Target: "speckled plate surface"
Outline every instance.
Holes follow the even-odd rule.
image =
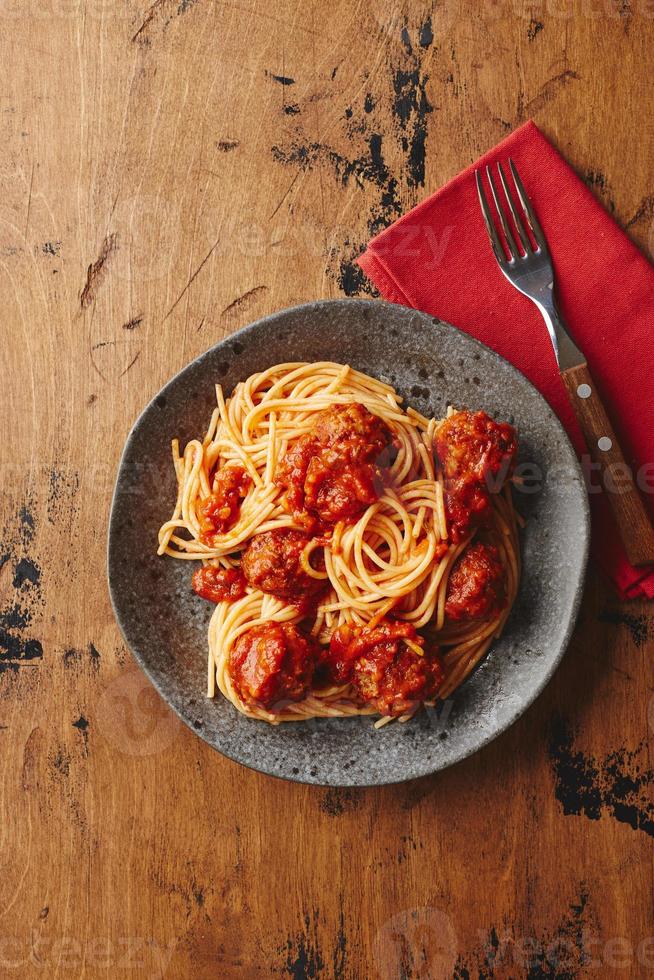
[[[145,409],[129,435],[119,469],[110,522],[108,568],[112,604],[126,642],[158,691],[189,727],[226,756],[265,773],[289,779],[326,785],[375,785],[414,778],[447,767],[471,754],[510,726],[536,698],[553,673],[566,648],[579,605],[587,557],[589,530],[587,498],[579,465],[560,423],[532,385],[506,361],[453,327],[418,312],[382,302],[339,300],[317,302],[276,313],[247,327],[209,350],[174,377]],[[448,403],[483,410],[516,424],[520,435],[520,461],[534,465],[541,475],[535,492],[517,494],[517,505],[527,522],[522,538],[523,574],[519,596],[504,633],[480,667],[444,707],[425,712],[406,724],[393,724],[375,732],[370,718],[328,719],[274,726],[244,718],[220,696],[206,699],[207,626],[213,608],[190,590],[190,563],[156,556],[158,527],[171,513],[177,491],[170,451],[171,438],[178,436],[181,444],[204,433],[215,403],[214,384],[219,381],[228,393],[239,380],[274,363],[334,359],[393,384],[408,402],[425,414],[443,414]]]

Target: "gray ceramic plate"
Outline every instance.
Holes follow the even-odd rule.
[[[589,533],[587,498],[576,457],[557,418],[529,382],[503,359],[451,326],[415,311],[379,302],[342,300],[317,302],[282,311],[249,326],[209,350],[174,377],[145,409],[129,435],[120,466],[110,520],[108,569],[114,611],[128,646],[163,698],[192,729],[223,754],[250,767],[284,778],[323,785],[371,785],[401,781],[440,770],[471,754],[507,728],[526,710],[546,684],[563,654],[576,618],[585,571]],[[481,666],[444,707],[423,713],[411,721],[375,731],[369,718],[337,719],[273,726],[244,718],[219,695],[212,701],[205,697],[207,645],[206,633],[212,607],[191,592],[189,563],[156,556],[158,526],[169,517],[177,493],[169,442],[176,435],[182,444],[204,432],[215,403],[214,383],[219,380],[228,392],[241,379],[276,362],[332,360],[346,363],[395,385],[408,402],[425,414],[443,414],[448,403],[481,409],[518,425],[521,443],[521,461],[534,465],[540,474],[538,491],[518,494],[517,506],[527,520],[522,543],[524,569],[519,597],[504,633]]]

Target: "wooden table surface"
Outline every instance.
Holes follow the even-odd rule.
[[[563,664],[545,693],[514,727],[477,755],[438,776],[395,787],[337,791],[282,783],[227,762],[177,721],[136,668],[113,620],[105,577],[106,520],[121,446],[138,412],[172,374],[213,343],[254,318],[307,299],[372,293],[351,260],[370,236],[532,116],[646,254],[654,250],[651,53],[654,42],[654,5],[643,0],[404,2],[325,0],[2,0],[0,261],[3,305],[1,606],[0,611],[0,977],[332,978],[651,977],[654,973],[652,858],[654,775],[649,763],[654,707],[650,654],[654,629],[649,605],[620,603],[591,570],[578,626]]]

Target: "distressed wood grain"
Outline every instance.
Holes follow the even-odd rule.
[[[650,73],[654,11],[646,2],[416,2],[195,0],[9,0],[0,5],[1,275],[4,362],[0,574],[0,975],[9,977],[358,978],[651,976],[654,971],[652,876],[654,777],[651,762],[653,612],[647,604],[622,603],[591,573],[578,627],[562,667],[534,707],[504,736],[450,772],[395,788],[338,791],[289,785],[249,772],[222,758],[177,722],[134,665],[113,621],[104,574],[107,511],[121,446],[137,413],[176,370],[217,340],[259,315],[315,297],[372,294],[353,261],[369,237],[532,116],[647,255],[654,250]]]

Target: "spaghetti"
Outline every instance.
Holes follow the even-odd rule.
[[[517,525],[508,478],[515,454],[514,430],[479,413],[449,411],[447,420],[428,419],[403,403],[391,386],[341,364],[324,362],[278,364],[239,383],[228,400],[216,386],[217,403],[204,439],[190,441],[181,454],[177,439],[172,446],[178,489],[174,513],[160,528],[158,554],[202,563],[192,577],[196,591],[217,602],[209,627],[208,695],[213,697],[217,688],[243,714],[275,724],[318,717],[378,714],[377,727],[394,717],[405,721],[423,704],[448,697],[473,670],[504,626],[517,591],[520,570]],[[502,492],[490,493],[484,479],[504,466]]]

